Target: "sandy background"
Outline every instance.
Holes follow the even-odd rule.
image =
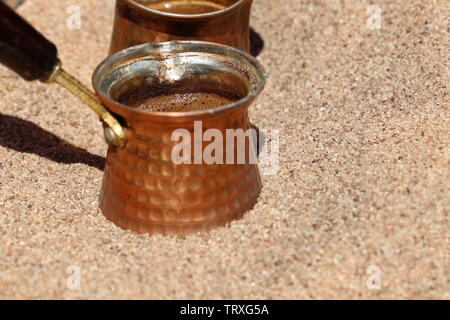
[[[26,82],[0,66],[0,298],[84,298],[219,299],[416,298],[449,298],[449,184],[450,178],[448,68],[448,1],[256,0],[252,16],[252,26],[266,43],[259,57],[271,75],[266,89],[251,110],[251,119],[262,129],[281,129],[281,161],[278,175],[263,177],[264,189],[258,205],[240,221],[208,233],[183,238],[139,235],[121,230],[105,219],[97,208],[97,202],[106,147],[97,117],[86,107],[58,87]],[[30,0],[18,10],[57,45],[66,68],[88,85],[93,68],[107,55],[112,24],[113,0]],[[82,10],[82,25],[80,31],[66,28],[67,6],[78,4]],[[369,30],[367,8],[375,3],[383,9],[381,30]],[[72,264],[80,268],[81,290],[67,289],[68,269]],[[367,268],[373,265],[381,270],[381,290],[369,290]]]

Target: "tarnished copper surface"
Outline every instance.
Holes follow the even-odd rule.
[[[177,14],[151,9],[144,5],[150,3],[161,2],[161,0],[116,0],[115,20],[110,49],[110,53],[114,53],[120,50],[136,45],[149,42],[160,42],[174,40],[199,40],[213,42],[228,45],[248,52],[250,50],[249,31],[250,12],[253,0],[210,0],[227,7],[221,10],[200,14]]]
[[[243,213],[253,207],[261,190],[261,185],[257,165],[217,165],[173,164],[170,157],[174,143],[170,141],[172,131],[178,128],[193,130],[193,121],[188,121],[172,125],[165,122],[157,123],[152,120],[141,119],[129,123],[126,148],[109,147],[100,201],[100,206],[105,216],[122,228],[141,232],[167,234],[184,234],[211,229],[242,217]],[[203,120],[204,128],[240,128],[247,129],[249,125],[246,108]]]
[[[128,49],[105,60],[97,69],[93,77],[93,84],[101,101],[123,124],[126,135],[125,147],[110,146],[107,155],[106,165],[100,199],[100,208],[106,217],[120,227],[142,233],[159,234],[177,234],[181,235],[208,230],[242,217],[244,213],[254,206],[261,191],[261,181],[256,164],[173,164],[171,157],[172,148],[177,142],[171,142],[172,131],[182,128],[189,130],[193,137],[194,121],[202,121],[203,131],[212,127],[224,133],[226,129],[249,129],[248,108],[262,89],[265,79],[264,70],[254,58],[243,52],[224,46],[192,41],[188,42],[172,42],[148,44]],[[159,63],[169,69],[162,76],[160,71],[153,76],[199,77],[204,78],[212,75],[217,82],[227,81],[226,74],[221,76],[220,70],[228,70],[245,79],[249,88],[246,96],[233,104],[205,111],[179,112],[146,112],[122,105],[113,99],[121,77],[133,78],[133,74],[140,75],[144,72],[153,72],[146,64]],[[191,67],[198,75],[190,73]],[[202,151],[207,144],[203,142]]]

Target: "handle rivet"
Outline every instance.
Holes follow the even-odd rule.
[[[104,135],[106,142],[110,145],[120,146],[118,144],[117,137],[113,130],[109,127],[104,127]]]

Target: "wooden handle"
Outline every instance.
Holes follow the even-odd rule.
[[[56,46],[49,41],[7,5],[0,1],[0,62],[19,75],[26,80],[30,81],[44,78],[50,74],[52,70],[58,62]]]

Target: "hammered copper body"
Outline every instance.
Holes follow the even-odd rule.
[[[160,11],[148,8],[143,4],[157,2],[162,0],[116,0],[115,19],[110,50],[111,54],[128,47],[149,42],[159,42],[175,40],[199,40],[213,42],[228,45],[249,52],[250,48],[249,33],[249,27],[250,13],[253,0],[209,0],[227,6],[223,10],[200,14],[179,14]]]
[[[100,208],[106,217],[120,227],[142,233],[159,234],[187,234],[211,229],[237,219],[254,206],[261,191],[261,184],[257,165],[248,163],[242,164],[174,164],[170,156],[176,142],[171,141],[172,132],[177,129],[186,129],[193,134],[194,121],[202,121],[203,131],[212,127],[224,133],[226,129],[249,129],[248,108],[262,89],[265,81],[264,71],[256,59],[241,51],[229,47],[193,41],[177,41],[173,42],[145,44],[122,51],[105,60],[96,70],[93,77],[94,88],[106,108],[120,119],[126,133],[126,142],[124,147],[109,146],[100,200]],[[235,85],[247,91],[244,98],[232,104],[209,110],[185,112],[156,112],[142,111],[117,103],[115,97],[125,80],[158,77],[166,81],[174,81],[195,77],[214,82],[221,86]]]

